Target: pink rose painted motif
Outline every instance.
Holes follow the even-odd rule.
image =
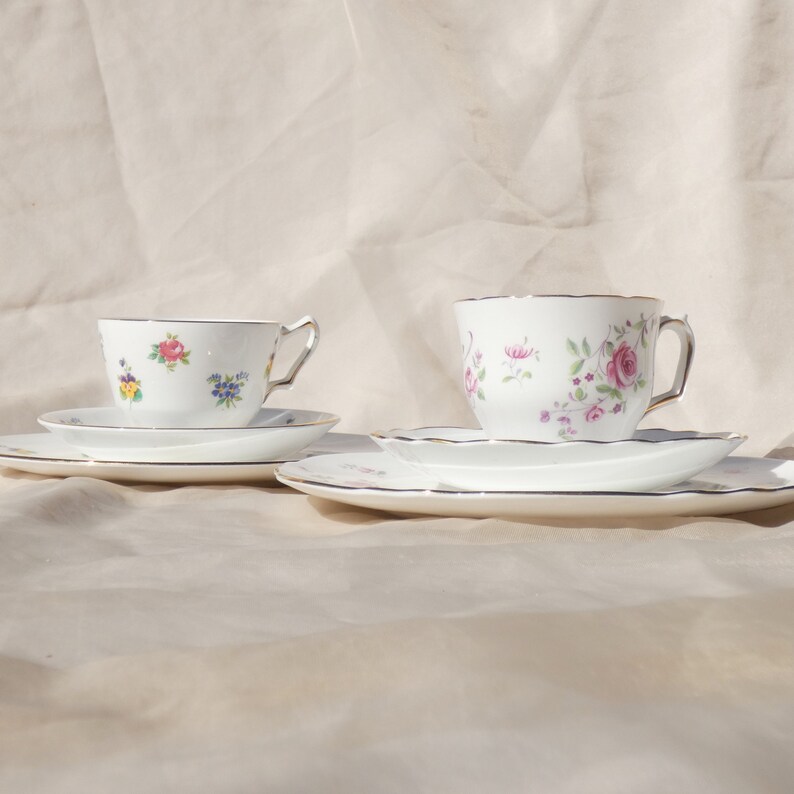
[[[159,355],[163,357],[167,362],[175,362],[183,359],[185,351],[184,344],[173,338],[159,343]]]
[[[149,359],[165,365],[168,372],[173,372],[176,368],[178,363],[189,365],[189,361],[190,351],[185,349],[184,345],[175,334],[167,333],[165,340],[151,345],[151,351],[148,356]]]
[[[470,367],[467,367],[465,373],[464,384],[467,395],[471,398],[477,394],[479,387],[479,380]]]
[[[614,351],[611,359],[607,364],[606,371],[608,380],[611,385],[619,389],[633,385],[637,376],[637,356],[633,349],[624,341]]]
[[[648,348],[648,336],[658,323],[658,317],[653,315],[647,319],[642,314],[638,320],[627,320],[624,324],[610,326],[608,335],[594,349],[585,337],[580,344],[570,338],[566,342],[566,350],[575,359],[570,366],[571,386],[566,399],[555,401],[552,407],[542,410],[538,418],[541,423],[548,423],[554,416],[561,426],[557,434],[564,440],[572,440],[577,433],[573,420],[580,416],[587,424],[601,421],[606,413],[617,415],[625,410],[626,402],[625,392],[630,389],[635,392],[647,385],[647,380],[640,368],[638,350]]]
[[[598,404],[592,406],[586,411],[585,416],[585,420],[590,423],[598,421],[605,412]]]
[[[482,387],[482,383],[485,379],[486,375],[486,370],[483,361],[483,353],[479,350],[472,351],[474,347],[474,341],[472,332],[469,332],[469,347],[463,356],[466,367],[464,373],[464,388],[468,399],[473,403],[477,399],[485,401],[485,394]]]

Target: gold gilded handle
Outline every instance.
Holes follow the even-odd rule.
[[[664,393],[652,398],[644,414],[678,400],[683,396],[693,360],[695,348],[695,341],[694,334],[687,321],[686,317],[682,319],[663,316],[660,322],[659,335],[665,330],[672,330],[678,336],[681,347],[678,364],[671,389]]]

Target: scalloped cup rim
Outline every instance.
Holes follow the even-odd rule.
[[[669,433],[671,437],[658,439],[633,436],[629,438],[610,440],[590,440],[586,439],[550,441],[519,439],[492,439],[487,437],[466,439],[452,439],[439,434],[417,437],[404,434],[426,431],[459,431],[475,433],[484,432],[477,428],[430,426],[410,429],[396,428],[385,431],[376,431],[369,434],[372,439],[378,441],[397,441],[408,444],[437,443],[452,445],[487,445],[491,446],[504,444],[556,446],[591,445],[612,445],[630,442],[635,443],[666,444],[681,441],[708,440],[737,441],[743,442],[749,439],[747,435],[730,431],[708,432],[688,430],[669,430],[661,428],[648,428],[636,430],[636,434],[644,434],[656,432]]]
[[[662,304],[663,300],[657,297],[642,295],[629,295],[598,293],[584,293],[574,294],[558,293],[560,294],[552,293],[548,294],[506,295],[492,295],[477,297],[462,298],[453,301],[453,305],[462,303],[471,302],[495,300],[522,300],[529,299],[562,298],[568,299],[597,298],[627,300],[647,300],[656,302]]]
[[[706,434],[658,430],[637,432],[638,437],[616,441],[595,441],[591,440],[546,442],[500,440],[478,437],[482,431],[428,428],[426,434],[418,430],[419,437],[371,434],[371,438],[389,455],[445,484],[466,489],[526,490],[596,490],[610,488],[631,490],[665,487],[689,478],[728,455],[747,439],[738,433]]]

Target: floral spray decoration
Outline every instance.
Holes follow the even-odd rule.
[[[508,367],[509,373],[502,378],[502,383],[508,383],[512,381],[516,382],[522,387],[524,380],[532,378],[532,373],[526,366],[525,362],[529,359],[540,361],[540,353],[531,346],[527,347],[527,337],[524,337],[523,344],[506,345],[504,349],[507,359],[502,364]]]
[[[646,319],[642,313],[637,320],[628,319],[622,324],[610,325],[608,333],[599,343],[591,345],[585,337],[580,343],[571,339],[566,339],[566,350],[573,359],[569,369],[571,386],[566,398],[554,402],[552,407],[541,411],[539,419],[543,424],[553,420],[560,424],[558,435],[568,441],[579,432],[574,428],[575,420],[582,419],[587,423],[599,422],[606,414],[618,414],[626,410],[626,393],[636,392],[648,385],[647,376],[641,369],[640,361],[647,357],[637,355],[648,347],[650,334],[659,320],[655,314]]]
[[[474,340],[472,332],[469,330],[469,348],[464,354],[464,362],[466,366],[464,374],[464,388],[467,396],[472,403],[477,399],[485,401],[485,394],[481,385],[486,376],[486,370],[483,361],[483,356],[480,350],[472,351],[474,347]]]
[[[249,372],[240,371],[232,375],[226,374],[222,376],[218,373],[214,373],[207,378],[207,382],[213,385],[212,394],[216,399],[216,407],[236,407],[236,402],[242,400],[241,390],[249,378]]]
[[[148,356],[148,359],[155,360],[159,363],[164,364],[168,372],[173,372],[179,363],[185,365],[189,365],[190,350],[186,350],[184,344],[179,340],[176,334],[167,333],[165,340],[151,345],[151,351]]]
[[[131,371],[131,366],[125,361],[127,360],[123,358],[119,360],[119,364],[123,369],[123,373],[118,376],[119,382],[119,392],[123,400],[128,400],[131,408],[133,403],[140,402],[143,398],[143,393],[141,387],[141,381],[137,379]]]

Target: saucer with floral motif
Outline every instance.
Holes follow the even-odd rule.
[[[447,427],[431,427],[409,430],[398,429],[370,435],[384,451],[441,484],[467,489],[582,491],[587,490],[644,490],[664,487],[691,478],[728,455],[746,440],[746,436],[730,433],[677,432],[659,429],[637,430],[633,438],[619,441],[573,441],[545,442],[487,439],[482,430]]]
[[[251,423],[243,427],[179,428],[139,427],[130,425],[123,410],[113,407],[60,410],[43,414],[38,420],[41,425],[72,447],[95,460],[126,462],[186,462],[219,463],[271,460],[287,457],[319,439],[339,421],[339,416],[314,411],[268,408],[261,409]]]
[[[770,508],[794,502],[794,460],[729,456],[691,480],[661,489],[629,491],[615,489],[568,491],[538,490],[466,490],[442,485],[384,452],[328,454],[277,465],[275,475],[279,481],[309,495],[366,508],[401,514],[480,518],[494,517],[575,519],[591,522],[598,517],[722,515]]]
[[[331,432],[300,451],[278,460],[263,459],[245,462],[163,462],[96,460],[68,445],[54,434],[45,432],[0,436],[0,477],[4,476],[3,469],[46,477],[84,477],[115,482],[171,485],[260,485],[271,486],[275,484],[274,470],[277,464],[290,460],[302,459],[311,455],[372,450],[371,442],[365,436]]]

